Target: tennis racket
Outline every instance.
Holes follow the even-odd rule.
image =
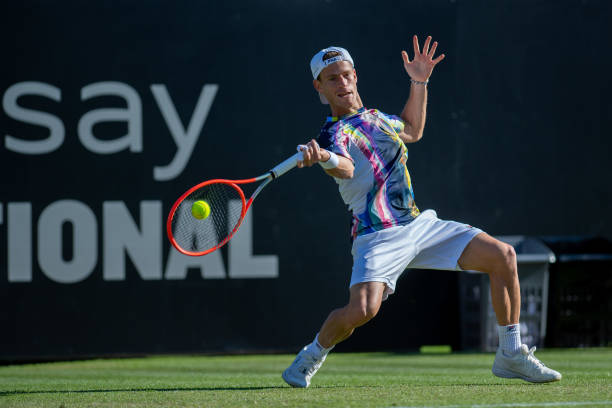
[[[273,168],[265,174],[254,178],[237,180],[215,179],[203,182],[192,187],[179,197],[173,205],[168,216],[166,227],[168,237],[173,246],[181,253],[192,256],[203,256],[220,248],[228,242],[236,233],[253,201],[266,185],[296,166],[298,161],[303,161],[302,153],[298,152]],[[247,201],[240,185],[261,182]],[[194,209],[194,205],[199,206],[200,213]]]

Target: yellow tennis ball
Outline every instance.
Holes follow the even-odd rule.
[[[193,203],[191,210],[193,217],[200,220],[207,218],[210,214],[211,209],[209,205],[206,201],[200,200]]]

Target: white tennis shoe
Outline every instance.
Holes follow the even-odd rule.
[[[563,377],[560,373],[547,367],[534,356],[535,346],[529,349],[526,345],[522,344],[519,351],[514,355],[510,357],[504,354],[501,348],[498,348],[492,369],[492,372],[495,376],[503,378],[519,378],[529,382],[538,383],[550,382],[554,381],[558,381]]]
[[[310,380],[319,369],[327,357],[327,353],[319,357],[308,348],[313,346],[311,345],[304,347],[298,354],[292,364],[283,372],[282,377],[287,383],[293,387],[305,388],[310,385]]]

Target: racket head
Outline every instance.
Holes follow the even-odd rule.
[[[235,183],[243,180],[238,181],[219,179],[206,181],[192,187],[179,197],[173,205],[168,216],[166,228],[169,241],[181,253],[192,256],[203,256],[220,248],[230,240],[239,228],[248,208],[243,190]],[[210,208],[210,214],[205,219],[197,219],[192,214],[192,207],[193,203],[201,200],[207,202]],[[240,200],[240,206],[232,205],[230,200]]]

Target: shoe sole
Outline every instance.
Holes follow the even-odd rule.
[[[549,379],[535,379],[530,377],[526,377],[509,371],[498,369],[493,369],[492,371],[493,375],[501,378],[514,379],[521,379],[533,383],[544,383],[551,382],[560,381],[561,378],[557,378],[553,377]]]
[[[286,377],[286,372],[285,370],[282,374],[282,377],[285,382],[289,385],[294,388],[307,388],[308,386],[308,384],[304,386],[305,385],[298,384],[291,381]]]

